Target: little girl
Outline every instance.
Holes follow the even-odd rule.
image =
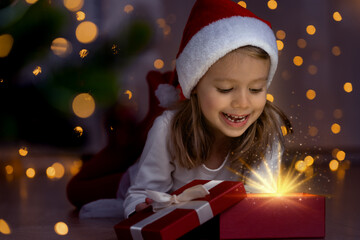
[[[171,192],[195,179],[237,180],[240,178],[228,169],[244,172],[243,163],[262,168],[261,160],[265,157],[272,171],[276,171],[277,149],[272,150],[277,143],[283,144],[282,125],[291,133],[290,123],[284,114],[266,99],[267,90],[273,78],[278,62],[278,56],[276,40],[269,23],[259,18],[248,10],[229,0],[197,0],[191,12],[185,29],[176,61],[175,81],[180,84],[182,101],[171,110],[166,111],[156,119],[148,135],[144,149],[139,161],[128,169],[119,186],[118,198],[124,198],[124,216],[128,217],[132,213],[147,207],[153,201],[147,198],[146,189],[164,192]]]

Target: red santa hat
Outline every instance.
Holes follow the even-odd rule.
[[[270,70],[268,78],[268,86],[269,86],[277,68],[278,58],[278,53],[276,39],[272,30],[270,23],[258,17],[248,10],[235,3],[230,0],[197,0],[191,11],[188,21],[185,27],[179,51],[177,55],[176,64],[176,69],[178,76],[178,80],[184,96],[189,99],[192,90],[201,78],[214,63],[228,53],[240,47],[249,45],[259,47],[268,53],[270,57]]]

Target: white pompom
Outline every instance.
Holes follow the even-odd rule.
[[[179,95],[180,91],[173,86],[169,84],[160,84],[157,89],[156,88],[155,94],[158,99],[160,103],[159,106],[165,108],[167,108],[171,106],[176,102],[179,100]]]

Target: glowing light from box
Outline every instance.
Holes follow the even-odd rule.
[[[14,168],[10,165],[6,165],[5,167],[5,171],[8,175],[13,174],[14,170]]]
[[[3,235],[7,235],[11,234],[11,230],[8,224],[4,219],[0,219],[0,233],[5,234]]]
[[[128,13],[127,14],[131,13],[134,9],[134,8],[131,4],[127,4],[124,8],[124,12]]]
[[[277,176],[272,172],[265,158],[263,160],[264,165],[266,170],[266,174],[261,174],[254,169],[247,163],[244,160],[240,159],[239,160],[243,165],[246,168],[252,173],[252,177],[248,177],[237,171],[233,169],[229,168],[228,169],[245,180],[245,183],[250,187],[255,189],[259,192],[264,193],[272,193],[280,196],[286,193],[289,193],[293,191],[298,187],[312,178],[315,175],[310,175],[303,179],[300,179],[304,171],[298,173],[295,166],[295,159],[293,160],[291,165],[288,171],[284,172],[281,169],[281,157],[282,153],[280,143],[278,146],[278,154],[277,169],[279,169]],[[306,170],[306,162],[302,161],[305,168]]]
[[[89,53],[87,49],[83,49],[79,51],[79,55],[81,58],[85,58],[88,54]]]
[[[64,38],[57,38],[53,40],[51,47],[51,49],[55,55],[62,57],[65,57],[69,55],[72,51],[72,46],[70,42]]]
[[[25,3],[32,4],[33,4],[37,2],[39,0],[24,0],[27,2]]]
[[[306,32],[310,35],[314,35],[316,33],[316,29],[314,25],[308,25],[306,28]]]
[[[27,156],[28,152],[28,151],[27,147],[23,147],[19,149],[19,155],[24,157]]]
[[[156,69],[160,69],[164,67],[164,63],[163,60],[159,59],[156,59],[154,62],[154,66]]]
[[[271,102],[274,102],[274,96],[272,94],[268,93],[266,96],[266,99]]]
[[[333,13],[333,18],[334,20],[340,22],[338,21],[342,21],[342,17],[340,13],[336,11],[336,12]]]
[[[85,20],[86,16],[86,15],[83,11],[79,11],[77,12],[76,13],[76,17],[77,21],[81,21]]]
[[[40,66],[36,66],[36,67],[33,71],[33,73],[36,77],[38,75],[42,72],[42,68]]]
[[[87,118],[91,116],[94,113],[95,109],[95,101],[93,97],[90,94],[86,93],[81,93],[75,97],[72,104],[72,108],[75,115],[81,118]]]
[[[127,94],[130,101],[130,99],[131,99],[133,94],[132,93],[130,90],[126,90],[124,94]]]
[[[98,34],[98,28],[93,22],[89,21],[83,21],[85,22],[81,22],[76,29],[76,37],[78,41],[85,44],[93,42],[97,38]]]
[[[316,95],[316,92],[314,90],[310,89],[306,92],[306,97],[310,100],[311,100],[315,99]]]
[[[346,82],[343,87],[345,92],[349,93],[353,91],[353,88],[352,83],[348,82]]]
[[[70,11],[75,12],[79,10],[83,7],[84,3],[84,0],[64,0],[63,2],[65,7]]]
[[[284,46],[284,43],[280,40],[276,40],[278,50],[280,51],[283,50]]]
[[[77,174],[80,170],[82,166],[83,162],[82,164],[82,160],[75,160],[70,167],[70,172],[72,176],[73,174],[73,176]]]
[[[340,47],[336,46],[335,45],[332,49],[332,53],[334,56],[338,56],[341,55],[341,51]]]
[[[336,134],[340,133],[341,129],[341,126],[339,124],[335,123],[333,125],[332,123],[331,130],[334,134]]]
[[[12,36],[13,35],[7,34],[2,34],[4,35],[0,35],[0,58],[2,58],[7,57],[11,50],[13,45],[14,40]]]
[[[330,161],[329,166],[330,170],[332,171],[336,171],[337,170],[339,166],[339,162],[336,160],[334,159]]]
[[[303,63],[303,58],[300,56],[295,56],[293,59],[293,63],[297,66],[301,66]]]
[[[304,48],[308,45],[307,44],[306,40],[302,39],[298,39],[297,42],[297,46],[300,48]]]
[[[336,153],[336,157],[339,161],[343,161],[345,159],[346,155],[347,154],[343,151],[341,150]]]
[[[304,162],[306,161],[300,160],[298,160],[295,164],[295,169],[300,172],[304,172],[306,170],[307,166],[308,165]]]
[[[269,0],[267,3],[268,8],[272,10],[275,10],[277,7],[277,2],[274,0]]]
[[[318,128],[317,128],[314,126],[309,126],[308,132],[310,136],[314,137],[315,136],[318,134]]]
[[[76,126],[74,129],[75,132],[79,137],[82,136],[83,132],[83,128],[80,126]]]
[[[26,171],[26,176],[29,178],[34,178],[36,174],[35,169],[33,168],[28,168]]]
[[[55,232],[59,235],[67,235],[69,230],[67,224],[63,222],[57,222],[54,227]]]
[[[311,75],[315,75],[317,73],[318,69],[315,65],[311,65],[308,67],[308,71]]]
[[[238,3],[241,7],[246,8],[247,8],[247,5],[245,1],[239,1]]]

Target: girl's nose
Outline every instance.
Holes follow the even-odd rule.
[[[232,101],[232,107],[235,108],[239,108],[244,109],[248,108],[250,103],[249,98],[246,93],[242,92],[234,95],[234,97]]]

